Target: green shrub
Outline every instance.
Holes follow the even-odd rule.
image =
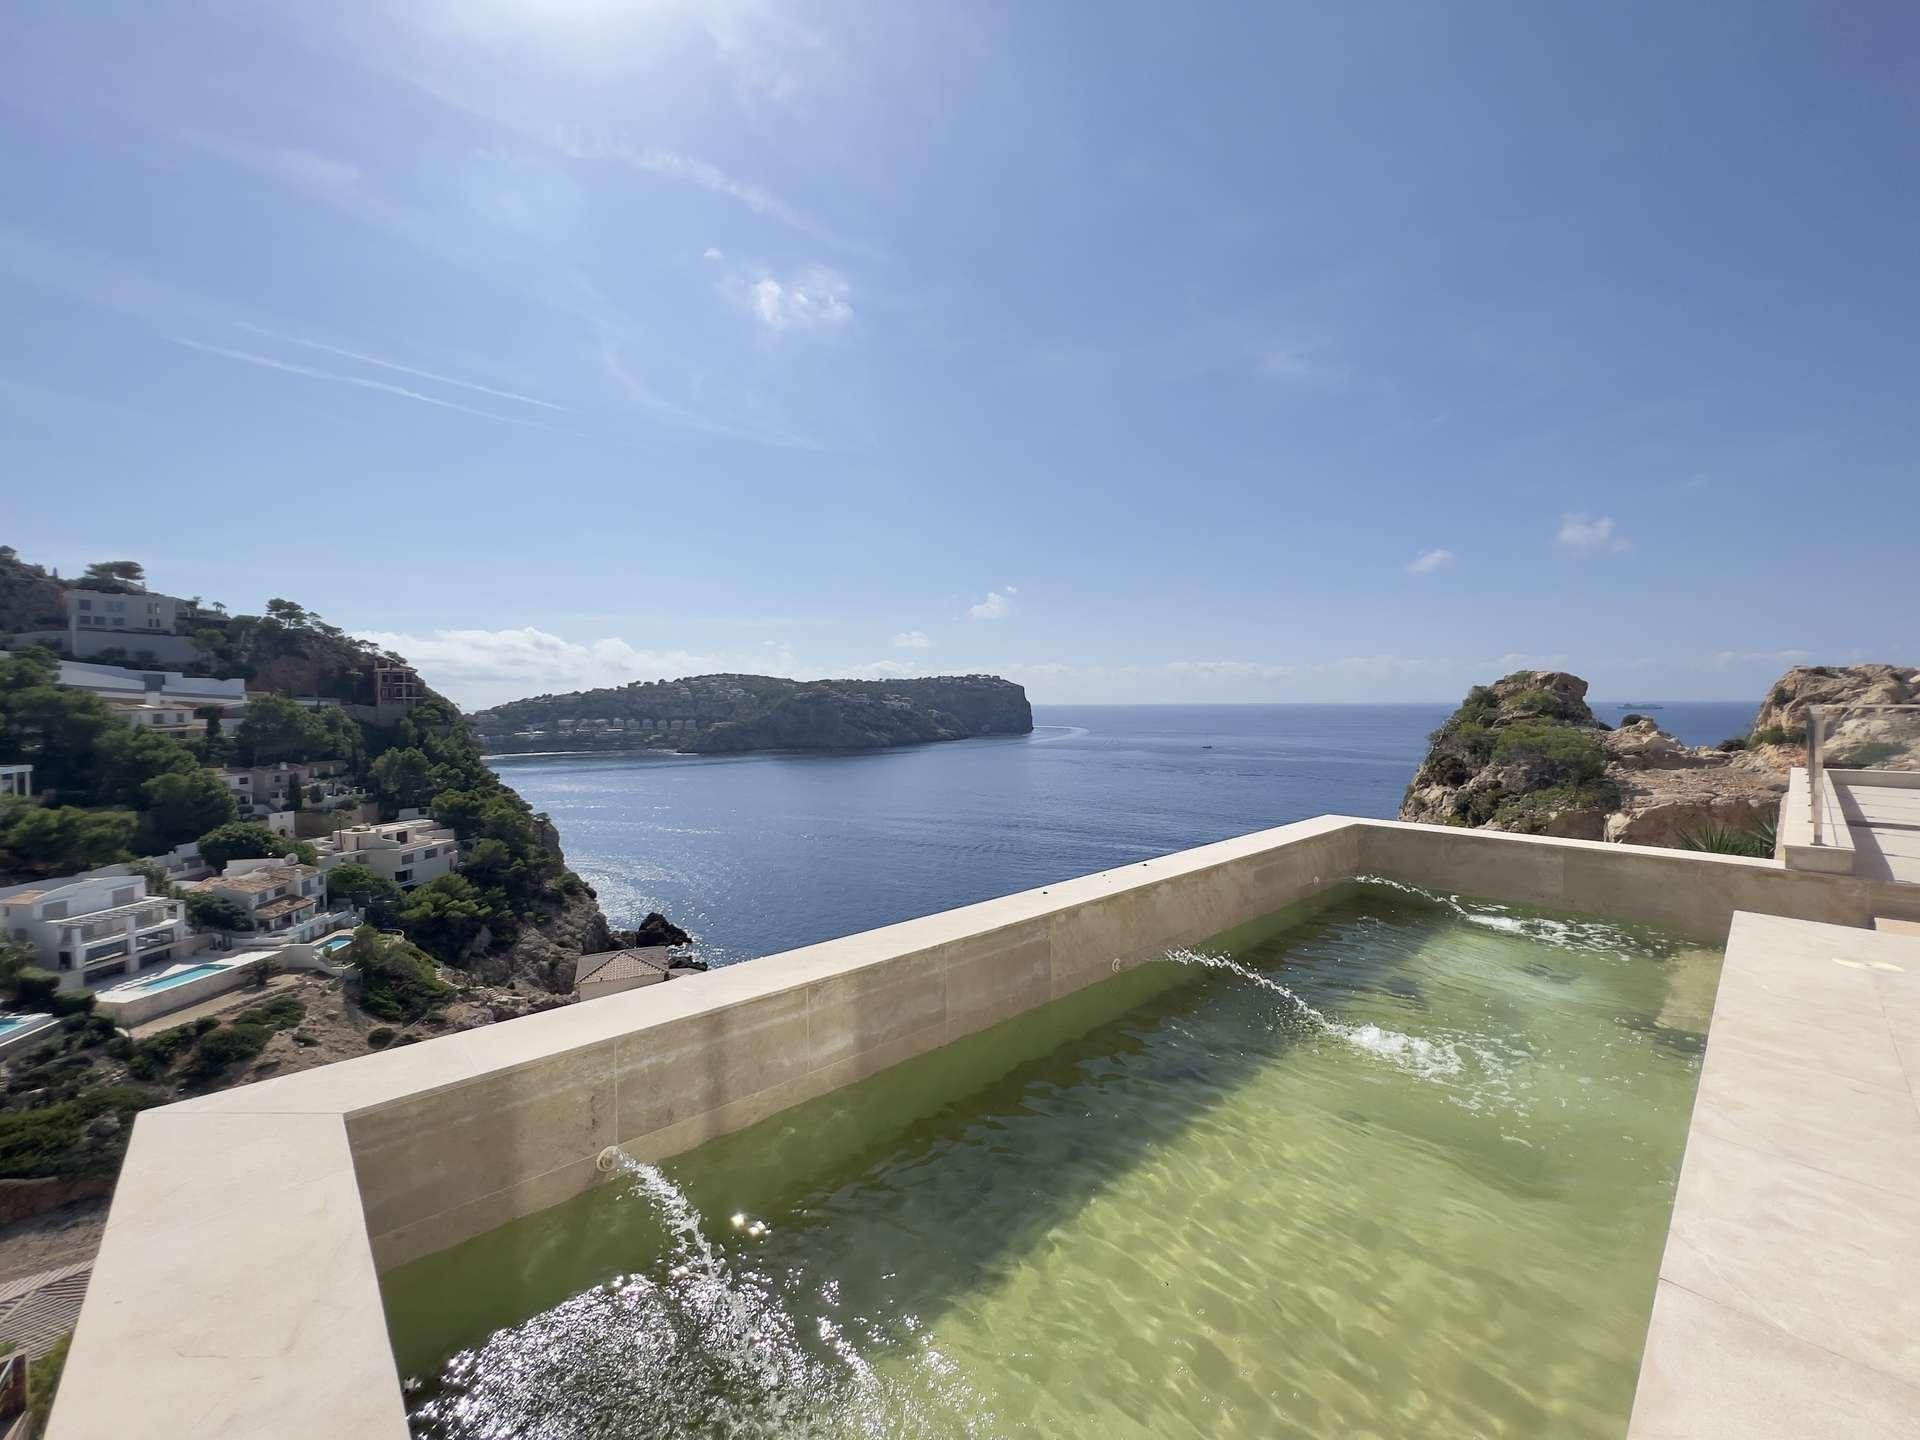
[[[1719,751],[1727,753],[1735,753],[1743,751],[1749,748],[1750,741],[1748,736],[1735,736],[1722,741],[1716,747]]]
[[[194,1049],[188,1069],[189,1078],[197,1080],[213,1079],[235,1064],[246,1062],[258,1056],[275,1033],[272,1027],[262,1024],[236,1022],[207,1033],[200,1038]]]
[[[49,1008],[53,1014],[75,1019],[91,1014],[96,1000],[93,993],[85,990],[57,991],[49,999]]]
[[[128,1062],[129,1073],[136,1079],[152,1082],[161,1078],[193,1037],[186,1028],[173,1028],[134,1043]]]
[[[14,997],[24,1007],[31,1009],[50,1009],[53,997],[59,989],[60,978],[57,973],[29,965],[16,972],[12,980]]]
[[[247,1009],[234,1018],[233,1024],[262,1024],[276,1031],[294,1028],[305,1018],[306,1008],[302,1002],[289,996],[282,996]]]
[[[115,1113],[124,1123],[139,1110],[157,1102],[145,1092],[129,1087],[94,1087],[53,1103],[28,1110],[0,1111],[0,1176],[18,1178],[89,1173],[113,1173],[124,1145],[125,1123],[115,1140],[99,1141],[88,1135],[88,1126],[105,1113]]]
[[[429,958],[406,940],[382,936],[368,925],[355,930],[353,942],[346,952],[346,962],[355,972],[356,999],[362,1009],[380,1019],[401,1022],[414,1020],[452,999],[454,988],[439,979]]]
[[[1807,735],[1804,727],[1792,730],[1779,726],[1770,726],[1754,730],[1748,738],[1750,745],[1770,745],[1785,744],[1802,745],[1806,743]]]
[[[381,1049],[390,1045],[398,1033],[393,1027],[381,1026],[370,1030],[367,1035],[367,1042],[370,1048]]]
[[[74,1333],[70,1331],[58,1339],[39,1359],[31,1361],[28,1368],[28,1387],[30,1434],[36,1437],[43,1435],[50,1418],[51,1409],[59,1386]]]
[[[1517,721],[1499,732],[1491,757],[1496,764],[1522,767],[1529,788],[1576,787],[1603,778],[1607,756],[1601,743],[1587,732],[1573,727],[1540,720]]]
[[[1570,812],[1611,812],[1621,801],[1618,786],[1601,779],[1576,786],[1562,786],[1531,792],[1504,800],[1495,809],[1490,817],[1493,822],[1512,833],[1542,834],[1550,820],[1557,815]]]

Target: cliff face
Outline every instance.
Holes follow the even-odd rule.
[[[705,753],[733,753],[762,750],[837,751],[956,739],[989,734],[1024,734],[1032,730],[1031,708],[1021,687],[996,677],[976,675],[881,681],[836,680],[801,682],[763,676],[715,675],[529,699],[495,707],[470,717],[488,749],[497,752],[653,748]]]
[[[1689,748],[1641,716],[1609,730],[1585,704],[1586,681],[1562,672],[1517,672],[1488,687],[1478,687],[1435,735],[1399,812],[1403,820],[1662,846],[1690,844],[1717,828],[1737,832],[1762,849],[1761,826],[1772,822],[1798,752],[1790,745],[1759,743],[1729,749]]]

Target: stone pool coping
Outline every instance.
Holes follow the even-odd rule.
[[[1855,877],[1788,871],[1778,862],[1324,816],[686,978],[164,1107],[138,1117],[48,1433],[55,1440],[407,1435],[376,1273],[577,1195],[597,1180],[594,1156],[613,1143],[646,1160],[670,1156],[1161,955],[1261,917],[1355,875],[1376,874],[1423,887],[1662,926],[1719,945],[1741,911],[1858,927],[1894,910],[1898,887]],[[1712,1370],[1713,1354],[1661,1379],[1681,1391]],[[1674,1307],[1663,1279],[1653,1334]],[[1745,1434],[1815,1434],[1804,1429],[1749,1428]]]
[[[1920,940],[1746,912],[1734,916],[1644,1351],[1629,1440],[1731,1440],[1774,1435],[1820,1440],[1920,1434]]]

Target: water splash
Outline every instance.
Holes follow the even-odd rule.
[[[632,1198],[650,1208],[667,1231],[669,1248],[654,1266],[574,1297],[526,1324],[503,1331],[448,1363],[441,1393],[414,1410],[415,1434],[435,1440],[492,1440],[499,1435],[552,1440],[584,1433],[639,1433],[749,1440],[797,1440],[972,1435],[992,1426],[992,1415],[909,1314],[895,1334],[882,1322],[856,1315],[836,1319],[837,1285],[815,1293],[811,1306],[791,1291],[798,1274],[783,1283],[708,1238],[700,1211],[661,1169],[615,1151],[615,1169]],[[905,1360],[898,1375],[882,1375],[862,1354],[877,1344]],[[757,1223],[733,1227],[758,1238],[769,1231]],[[599,1428],[617,1419],[617,1432]]]
[[[1670,948],[1664,936],[1599,920],[1564,919],[1512,913],[1511,907],[1488,902],[1464,901],[1456,894],[1437,892],[1379,875],[1358,875],[1353,878],[1356,883],[1387,888],[1445,907],[1466,923],[1570,951],[1616,955],[1624,959],[1630,953]]]
[[[1441,1078],[1459,1075],[1466,1068],[1461,1046],[1454,1042],[1443,1042],[1390,1030],[1371,1023],[1355,1025],[1333,1020],[1284,985],[1265,974],[1226,957],[1187,949],[1168,950],[1166,958],[1175,963],[1225,971],[1279,996],[1291,1010],[1314,1029],[1341,1040],[1353,1048],[1422,1078]]]

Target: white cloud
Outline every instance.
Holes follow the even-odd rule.
[[[797,656],[784,641],[767,640],[754,648],[700,652],[637,647],[616,636],[580,642],[527,625],[519,628],[438,630],[425,633],[363,632],[356,637],[404,655],[419,668],[427,681],[467,708],[477,708],[530,696],[713,673],[766,674],[796,679],[831,678],[889,679],[925,673],[914,661],[886,659],[850,664],[817,662]]]
[[[1270,340],[1260,347],[1257,356],[1257,370],[1262,377],[1280,384],[1328,388],[1342,388],[1351,380],[1354,372],[1352,365],[1325,357],[1316,346],[1302,340]]]
[[[282,183],[325,188],[353,185],[360,180],[361,172],[357,165],[298,148],[262,144],[254,141],[208,134],[188,133],[178,138],[207,153]]]
[[[842,251],[876,254],[871,247],[841,238],[759,185],[735,177],[704,159],[658,146],[635,146],[614,138],[562,133],[555,138],[556,148],[573,160],[611,160],[636,171],[681,181],[736,201],[755,214],[773,219],[801,234]]]
[[[1209,661],[1169,661],[1164,668],[1174,676],[1200,680],[1281,679],[1297,674],[1296,668],[1290,665],[1234,660],[1213,660]]]
[[[1408,574],[1423,575],[1430,574],[1452,564],[1456,558],[1454,552],[1444,548],[1431,548],[1423,551],[1405,567]]]
[[[703,253],[703,257],[706,261],[715,262],[720,261],[724,259],[724,253],[716,247],[708,247]]]
[[[1012,612],[1012,597],[1017,594],[1017,587],[1009,585],[1000,590],[990,590],[984,600],[969,607],[967,617],[974,620],[995,620],[1004,618]]]
[[[892,644],[895,648],[914,649],[923,649],[930,648],[933,642],[925,632],[917,630],[899,632],[893,636]]]
[[[1615,521],[1609,516],[1593,517],[1583,512],[1565,514],[1555,540],[1563,547],[1578,550],[1619,552],[1629,548],[1627,540],[1616,535]]]
[[[820,267],[814,267],[786,280],[764,273],[750,281],[735,277],[722,285],[723,291],[743,303],[763,326],[772,331],[821,331],[841,329],[853,318],[854,311],[848,301],[849,287],[843,276]]]

